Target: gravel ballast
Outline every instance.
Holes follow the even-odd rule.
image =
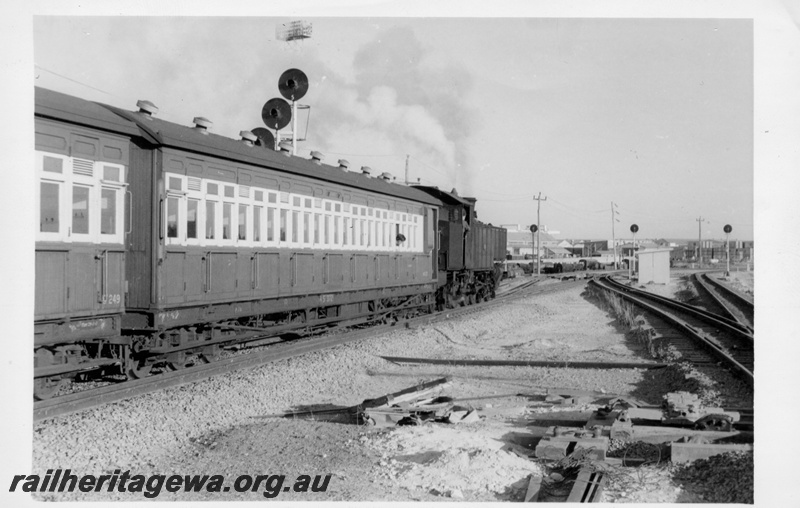
[[[456,500],[521,500],[530,475],[543,475],[541,465],[525,457],[535,436],[546,424],[532,429],[530,418],[543,412],[530,397],[521,396],[551,387],[626,395],[654,404],[685,375],[666,370],[399,365],[383,360],[381,356],[472,359],[634,362],[655,362],[595,296],[581,287],[541,296],[529,297],[454,320],[413,329],[402,329],[356,343],[222,376],[34,424],[34,474],[43,474],[46,469],[67,468],[78,474],[110,474],[117,469],[135,474],[221,474],[231,478],[239,474],[332,475],[326,493],[281,492],[279,500],[421,501]],[[378,429],[328,421],[321,418],[299,419],[264,418],[282,412],[350,405],[443,376],[452,377],[448,395],[480,411],[482,421],[461,425],[429,424],[417,427]],[[161,493],[158,500],[264,500],[263,491],[236,493]],[[74,500],[142,500],[141,494],[105,492],[36,495],[41,499]],[[665,501],[694,499],[665,472]],[[596,407],[589,404],[556,415],[580,422]],[[742,399],[740,393],[728,394],[723,384],[714,387],[721,401]],[[506,472],[498,475],[475,475],[488,467]]]

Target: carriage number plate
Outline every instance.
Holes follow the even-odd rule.
[[[103,294],[101,297],[101,301],[102,305],[120,304],[121,298],[120,294]]]

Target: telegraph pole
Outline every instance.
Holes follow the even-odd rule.
[[[704,220],[701,216],[697,219],[698,223],[698,257],[697,255],[698,263],[699,268],[702,264],[702,244],[701,225]]]
[[[534,254],[536,261],[537,276],[540,274],[540,263],[539,258],[540,240],[538,231],[540,227],[540,207],[541,201],[546,201],[547,197],[543,198],[541,196],[541,192],[539,192],[538,197],[534,195],[533,199],[537,201],[537,233],[536,231],[537,245],[536,250]]]
[[[615,215],[620,213],[615,209],[616,205],[612,200],[611,205],[612,232],[613,260],[614,258],[614,269],[618,269],[617,258],[617,252],[615,238],[615,222],[618,222],[618,219],[616,219]]]

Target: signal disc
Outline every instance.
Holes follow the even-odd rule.
[[[280,76],[278,86],[281,95],[288,100],[292,101],[296,101],[302,98],[307,93],[309,85],[307,76],[300,69],[289,69]]]
[[[291,120],[292,113],[290,105],[284,100],[280,98],[273,98],[266,102],[262,108],[262,119],[267,127],[272,129],[279,130],[286,126]]]
[[[252,133],[257,136],[256,145],[271,149],[274,149],[275,145],[274,134],[268,129],[263,127],[259,127],[251,130]]]

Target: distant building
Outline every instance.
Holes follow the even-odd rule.
[[[586,241],[575,242],[571,250],[573,254],[579,257],[590,257],[597,254],[600,254],[601,251],[605,251],[609,249],[609,241],[605,240],[584,240]]]
[[[754,261],[754,241],[731,240],[729,243],[730,253],[730,258],[732,262],[750,262]],[[726,240],[702,240],[702,260],[707,261],[713,259],[722,260],[726,259]],[[686,250],[686,260],[694,262],[698,261],[698,241],[693,241],[688,243]]]
[[[530,226],[526,226],[515,224],[504,224],[499,226],[507,230],[507,252],[515,259],[521,259],[526,257],[530,260],[533,256],[533,234],[529,231]],[[555,247],[560,242],[548,233],[541,230],[538,233],[538,237],[540,257],[545,257],[545,248],[551,246]]]

